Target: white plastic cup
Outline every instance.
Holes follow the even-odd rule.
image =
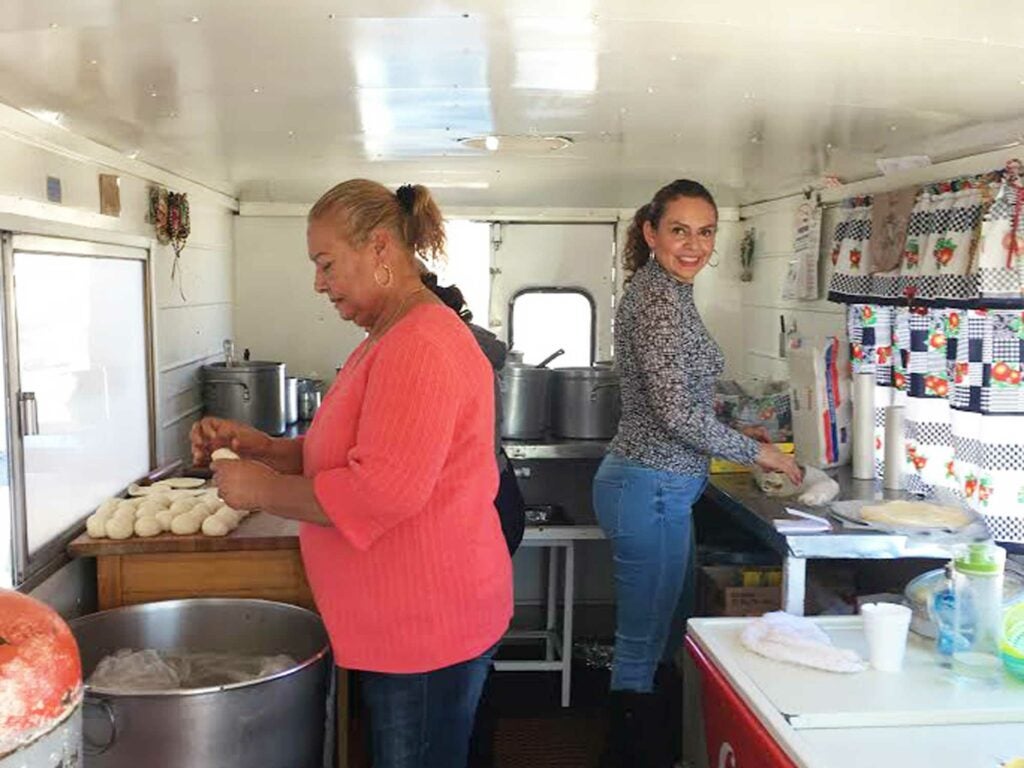
[[[906,649],[908,634],[912,612],[910,608],[893,603],[866,603],[860,607],[867,639],[871,666],[877,670],[887,672],[897,672],[901,670]]]

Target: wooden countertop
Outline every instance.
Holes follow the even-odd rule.
[[[244,519],[236,529],[224,537],[211,537],[200,534],[194,535],[177,535],[170,533],[163,533],[157,536],[145,538],[135,536],[125,540],[94,539],[83,533],[68,545],[69,554],[74,557],[88,557],[164,553],[189,553],[270,550],[293,550],[298,548],[298,522],[263,513],[257,512]]]

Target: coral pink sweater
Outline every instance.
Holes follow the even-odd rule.
[[[315,495],[334,527],[303,524],[299,537],[308,580],[332,642],[336,664],[345,668],[397,673],[427,672],[473,658],[494,644],[507,629],[512,609],[511,564],[493,503],[498,480],[494,451],[493,372],[468,329],[452,310],[432,303],[416,306],[363,354],[363,344],[352,354],[328,393],[303,443],[304,475],[314,481]]]

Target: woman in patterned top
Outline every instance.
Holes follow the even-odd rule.
[[[714,251],[718,214],[713,197],[700,183],[680,179],[660,189],[651,201],[637,211],[627,237],[623,264],[631,278],[615,319],[616,358],[622,381],[622,417],[617,433],[595,477],[593,489],[597,518],[612,544],[616,584],[617,628],[611,684],[612,720],[605,765],[671,766],[666,697],[654,691],[654,675],[666,649],[675,613],[691,563],[691,508],[706,484],[710,455],[782,472],[799,484],[801,473],[794,460],[770,444],[763,429],[742,434],[717,421],[713,408],[714,387],[725,365],[722,352],[705,327],[693,301],[693,282]]]

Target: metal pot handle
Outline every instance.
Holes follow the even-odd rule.
[[[243,388],[243,402],[249,402],[250,398],[250,391],[248,385],[243,382],[231,380],[213,379],[206,379],[204,383],[207,384],[222,384],[240,386]]]
[[[105,744],[98,744],[91,741],[86,734],[83,727],[83,750],[86,755],[92,757],[101,755],[108,751],[115,743],[117,736],[117,730],[116,721],[112,705],[108,700],[101,698],[92,699],[86,696],[83,703],[83,707],[92,706],[97,706],[102,708],[109,722],[111,731],[110,736]]]
[[[590,393],[589,398],[591,402],[595,402],[597,398],[597,394],[599,390],[606,389],[617,388],[621,385],[617,383],[606,383],[602,384],[598,384],[592,387]]]

